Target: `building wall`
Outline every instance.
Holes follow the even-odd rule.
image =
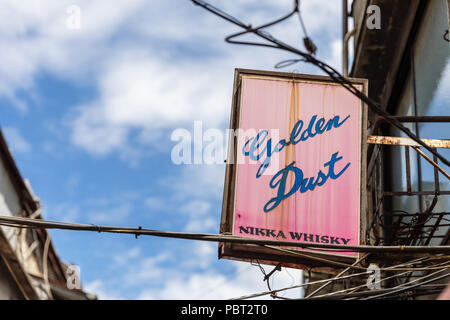
[[[16,216],[20,213],[20,205],[19,198],[12,184],[9,176],[3,163],[4,162],[0,162],[0,211],[1,215]]]
[[[19,199],[8,175],[3,163],[0,160],[0,215],[10,216],[19,214],[20,210],[20,206]],[[21,299],[24,298],[6,266],[1,257],[0,258],[0,299]],[[0,229],[5,235],[9,235],[12,231],[11,228],[2,226]]]
[[[1,257],[0,258],[0,300],[11,300],[22,299],[24,298],[21,292],[16,283],[12,277]]]

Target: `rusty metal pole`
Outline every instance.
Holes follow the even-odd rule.
[[[347,11],[348,5],[348,1],[346,0],[342,0],[342,52],[343,58],[342,56],[343,62],[342,66],[343,70],[343,74],[345,74],[346,73],[348,68],[347,67],[348,61],[346,64],[345,61],[347,59],[348,59],[347,55],[344,51],[345,43],[346,39],[346,35],[348,31],[348,9]]]
[[[344,40],[346,33],[347,35],[348,29],[348,1],[346,0],[342,0],[342,16],[343,20],[342,27],[342,40]]]

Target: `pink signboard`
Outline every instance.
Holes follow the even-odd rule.
[[[222,229],[228,229],[233,235],[252,238],[347,245],[357,245],[361,243],[360,237],[362,201],[362,168],[365,128],[365,110],[360,100],[341,86],[324,77],[298,75],[240,70],[236,70],[236,84],[239,88],[235,98],[232,116],[232,133],[235,137],[229,154],[226,183]],[[356,252],[341,252],[332,254],[356,258]],[[353,85],[365,90],[365,80]]]

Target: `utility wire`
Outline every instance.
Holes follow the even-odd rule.
[[[307,298],[309,298],[313,296],[322,290],[329,285],[333,281],[328,281],[330,282],[327,282],[315,290],[306,297]],[[357,260],[352,266],[353,267],[355,266],[363,260],[367,258],[370,254],[367,254]],[[337,277],[341,276],[350,270],[350,266],[339,273]]]
[[[37,229],[57,229],[111,233],[131,234],[137,237],[142,235],[203,241],[263,245],[283,246],[300,248],[323,249],[329,249],[359,252],[388,253],[399,253],[403,254],[416,253],[450,253],[450,246],[379,246],[357,245],[344,245],[300,242],[292,241],[269,240],[249,238],[231,235],[221,234],[190,233],[182,232],[175,232],[138,228],[92,225],[50,221],[39,219],[33,219],[22,217],[0,216],[0,225],[19,228],[26,227]]]
[[[401,288],[394,290],[392,290],[396,288],[391,288],[392,291],[373,296],[366,299],[365,300],[373,299],[388,296],[393,294],[397,294],[402,292],[407,291],[435,281],[446,278],[450,276],[450,273],[447,273],[419,283],[410,286],[404,287],[403,286],[417,281],[421,279],[424,279],[441,272],[443,271],[436,271],[436,272],[418,279],[416,279],[405,284],[402,284],[397,287],[401,287]]]
[[[234,298],[229,300],[241,300],[260,297],[265,295],[269,295],[288,290],[293,289],[299,288],[311,285],[319,284],[338,281],[346,279],[349,279],[365,275],[369,275],[370,272],[365,271],[367,272],[363,272],[347,275],[336,276],[332,278],[314,281],[291,286],[273,290],[261,292]],[[389,279],[402,276],[406,274],[414,272],[415,271],[408,271],[395,275],[384,278],[379,281],[375,282],[376,283],[382,282]],[[446,265],[440,267],[438,272],[442,272],[443,270],[447,270],[450,266]],[[332,294],[323,295],[309,298],[307,299],[311,299],[324,298]],[[355,287],[353,288],[346,289],[346,291],[355,289],[361,287]],[[397,270],[393,269],[390,271],[401,271],[401,269]],[[391,267],[395,269],[395,266]],[[305,297],[301,299],[306,299]]]
[[[448,166],[450,166],[450,161],[435,150],[429,146],[391,115],[385,111],[374,101],[354,86],[351,81],[341,75],[339,72],[329,65],[315,58],[312,54],[304,52],[275,38],[269,33],[261,28],[268,27],[285,20],[297,12],[298,5],[298,1],[295,1],[295,8],[287,15],[274,21],[255,28],[242,22],[236,18],[204,1],[200,0],[190,0],[195,4],[220,17],[244,29],[245,31],[230,35],[225,40],[230,43],[246,45],[252,45],[268,47],[279,49],[293,53],[302,57],[305,62],[312,63],[318,67],[328,75],[336,82],[340,84],[350,92],[368,105],[371,110],[392,125],[405,133],[409,137],[427,150]],[[252,33],[267,41],[272,44],[238,41],[230,40],[237,37],[248,33]]]
[[[315,298],[321,298],[330,297],[332,298],[338,294],[347,293],[349,292],[352,293],[362,288],[367,286],[367,284],[362,284],[364,285],[361,285],[346,289],[314,297]],[[387,280],[394,278],[398,278],[414,272],[416,271],[407,271],[399,274],[394,275],[386,277],[383,278],[378,281],[374,281],[373,284],[379,284]],[[446,264],[446,262],[440,264],[440,267],[434,269],[439,269],[438,273],[443,271],[449,269],[450,265]],[[394,287],[390,288],[391,289],[395,289],[401,286],[412,283],[413,281]],[[419,280],[423,278],[419,278],[419,279],[414,280],[414,282]],[[395,270],[391,270],[394,271],[398,271],[399,269]]]

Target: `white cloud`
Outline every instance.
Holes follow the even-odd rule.
[[[159,0],[150,1],[140,0],[110,2],[106,0],[91,1],[81,0],[76,2],[81,10],[81,27],[78,31],[67,28],[67,8],[74,3],[68,0],[56,0],[36,1],[32,3],[11,0],[0,3],[0,46],[5,49],[0,52],[0,93],[16,102],[17,106],[25,109],[24,102],[17,97],[17,91],[21,89],[32,90],[36,76],[41,70],[61,78],[87,82],[98,88],[98,97],[77,107],[71,113],[71,142],[94,155],[106,155],[113,151],[118,151],[124,159],[136,164],[136,157],[139,152],[131,146],[130,130],[138,130],[140,138],[133,142],[157,144],[156,136],[175,127],[189,124],[194,120],[203,120],[211,126],[226,126],[229,114],[233,68],[238,67],[269,69],[280,59],[287,58],[288,54],[274,50],[224,44],[222,38],[237,29],[188,1],[180,0],[175,3]],[[255,25],[279,16],[292,8],[292,1],[212,1],[215,5]],[[340,5],[334,2],[306,0],[302,2],[303,16],[309,32],[314,37],[329,38],[337,33],[338,20]],[[301,45],[301,29],[297,18],[293,17],[289,21],[268,30],[290,43]],[[318,50],[328,58],[329,45],[326,41]],[[303,72],[312,68],[301,66],[295,68]]]
[[[225,175],[225,165],[184,165],[180,173],[176,176],[172,176],[161,179],[160,184],[164,186],[168,186],[172,188],[176,199],[182,200],[196,198],[205,198],[212,197],[209,199],[220,199],[222,195]]]
[[[329,64],[338,71],[342,71],[342,41],[340,40],[334,40],[331,45],[331,55],[329,59]],[[352,61],[349,57],[349,72],[351,67],[351,61]],[[351,47],[350,43],[349,46]]]
[[[205,200],[195,200],[185,203],[184,202],[179,205],[179,212],[188,215],[188,222],[186,225],[184,230],[188,232],[208,232],[206,231],[217,229],[219,221],[216,216],[216,219],[209,215],[211,208],[211,203]]]
[[[87,223],[106,224],[121,224],[127,219],[135,207],[134,205],[136,200],[140,197],[139,193],[133,192],[122,192],[119,196],[112,194],[104,197],[100,196],[89,198],[89,197],[77,202],[72,202],[48,203],[44,206],[46,214],[48,214],[48,218],[61,221]],[[80,183],[77,177],[76,184]],[[68,180],[69,184],[71,183],[71,179]]]
[[[103,300],[115,300],[124,299],[121,295],[116,292],[116,290],[110,290],[109,288],[105,288],[105,283],[101,280],[97,279],[84,285],[83,290],[88,293],[96,295],[98,299]]]
[[[85,0],[76,1],[81,9],[82,19],[81,30],[70,30],[66,25],[68,14],[66,10],[73,2],[69,0],[57,0],[25,1],[5,0],[0,2],[0,45],[2,49],[0,53],[0,94],[12,100],[19,109],[26,110],[26,105],[17,96],[17,91],[22,89],[29,90],[33,88],[36,75],[41,71],[45,71],[62,78],[78,78],[81,74],[85,76],[95,70],[98,59],[108,52],[106,43],[117,33],[123,23],[147,1],[142,0],[116,1],[113,6],[108,0],[91,1]]]
[[[118,253],[114,255],[113,259],[117,266],[126,266],[126,265],[131,263],[132,260],[135,260],[140,257],[141,253],[141,249],[139,247],[135,246],[125,251]]]
[[[219,219],[216,219],[211,217],[208,217],[204,218],[191,218],[186,225],[184,229],[187,232],[191,232],[195,233],[196,232],[201,233],[215,231],[213,232],[217,232],[219,228]]]
[[[258,267],[252,266],[245,263],[235,263],[235,275],[229,276],[213,271],[207,271],[186,276],[177,275],[172,277],[166,282],[162,288],[148,289],[143,289],[138,297],[140,299],[186,299],[187,297],[192,300],[211,299],[216,299],[223,300],[266,291],[268,290],[265,282],[263,282],[263,276]],[[301,271],[290,269],[289,270],[283,269],[283,271],[276,273],[271,281],[271,285],[274,289],[287,287],[299,284]],[[300,289],[292,289],[278,294],[284,297],[296,298],[300,298]],[[257,299],[273,299],[266,295]],[[273,267],[266,267],[267,272]]]
[[[25,139],[17,129],[13,127],[3,127],[2,130],[4,132],[6,139],[8,143],[8,147],[12,150],[13,153],[26,153],[30,151],[31,150],[31,146],[29,142]]]
[[[46,204],[44,207],[45,217],[50,220],[54,220],[66,222],[73,222],[77,220],[81,215],[79,206],[68,203],[54,204],[56,205]]]
[[[212,264],[217,258],[217,243],[209,242],[199,241],[192,244],[193,252],[192,259],[185,261],[185,265],[198,268],[205,269],[209,268]]]
[[[104,71],[99,81],[99,98],[88,105],[79,106],[73,121],[72,142],[94,154],[106,154],[111,151],[116,150],[127,144],[127,137],[130,129],[136,129],[149,135],[156,131],[189,124],[197,118],[214,127],[220,126],[228,116],[229,110],[230,86],[225,79],[231,78],[222,70],[218,70],[212,78],[210,65],[194,65],[190,63],[179,63],[175,65],[171,62],[163,60],[146,52],[134,51],[128,51],[123,54],[119,54],[106,63]],[[141,141],[150,141],[144,135]],[[159,141],[153,141],[155,145]]]
[[[117,206],[106,210],[93,210],[87,214],[91,222],[96,223],[119,223],[124,221],[128,217],[132,210],[133,206],[129,203],[125,203]]]
[[[129,265],[127,274],[124,277],[124,282],[128,286],[136,285],[143,283],[148,283],[148,281],[153,281],[157,279],[162,279],[167,273],[167,269],[162,265],[166,263],[170,260],[170,254],[167,252],[162,252],[154,256],[143,258],[137,263],[133,265]]]
[[[222,196],[223,190],[224,172],[225,166],[219,165],[189,165],[181,167],[181,174],[166,177],[159,182],[161,186],[170,190],[170,199],[165,201],[165,208],[169,209],[174,213],[187,220],[184,226],[183,230],[187,232],[198,232],[202,233],[211,232],[217,232],[219,227],[221,213],[218,204]]]
[[[185,213],[191,216],[196,215],[203,216],[208,213],[211,207],[210,203],[206,201],[200,200],[194,200],[189,202],[188,202],[181,207],[180,212]]]
[[[93,1],[83,0],[77,1],[82,13],[82,24],[80,30],[69,30],[66,26],[66,8],[74,2],[67,0],[24,1],[6,0],[0,2],[0,70],[0,95],[9,98],[22,110],[26,110],[26,103],[20,99],[22,91],[32,94],[37,76],[41,73],[96,89],[96,97],[71,108],[66,120],[70,123],[70,142],[96,156],[104,156],[116,152],[126,161],[134,162],[145,149],[141,146],[147,144],[158,150],[158,143],[170,134],[170,130],[181,126],[190,127],[193,120],[204,120],[205,126],[226,127],[230,111],[231,91],[234,66],[269,70],[277,61],[293,56],[275,50],[230,45],[223,42],[223,37],[238,29],[185,0],[173,1],[151,0]],[[246,264],[236,264],[233,277],[220,272],[213,262],[216,257],[216,244],[202,244],[184,247],[192,259],[185,261],[191,272],[185,272],[174,263],[169,253],[146,257],[137,249],[132,249],[126,258],[134,261],[123,266],[120,259],[113,259],[121,268],[122,287],[115,287],[106,281],[98,280],[88,283],[84,288],[104,298],[123,297],[116,293],[131,286],[148,287],[140,293],[140,298],[214,298],[225,299],[267,289],[259,270]],[[213,201],[219,201],[222,195],[225,165],[207,166],[184,166],[179,175],[166,177],[159,184],[172,190],[171,205],[176,209],[189,200],[198,202],[185,207],[186,230],[204,232],[218,227],[220,211],[212,212]],[[329,59],[337,49],[332,40],[339,37],[339,2],[303,0],[302,5],[303,15],[309,33],[316,41],[319,37],[319,55]],[[212,1],[217,5],[246,22],[256,25],[282,14],[292,6],[292,1],[258,0],[240,1]],[[132,208],[131,204],[118,205],[107,201],[102,204],[90,205],[86,203],[62,206],[51,212],[72,222],[75,218],[88,218],[96,222],[119,222],[128,217]],[[302,32],[295,16],[290,21],[274,28],[271,32],[287,42],[301,47]],[[286,272],[275,276],[274,287],[292,284],[292,280]],[[308,73],[315,69],[302,65],[287,69]],[[155,208],[159,206],[158,200],[149,198],[146,205]]]
[[[167,208],[167,204],[166,206],[164,199],[150,196],[145,201],[145,205],[151,209],[153,211],[161,211],[166,209]]]

